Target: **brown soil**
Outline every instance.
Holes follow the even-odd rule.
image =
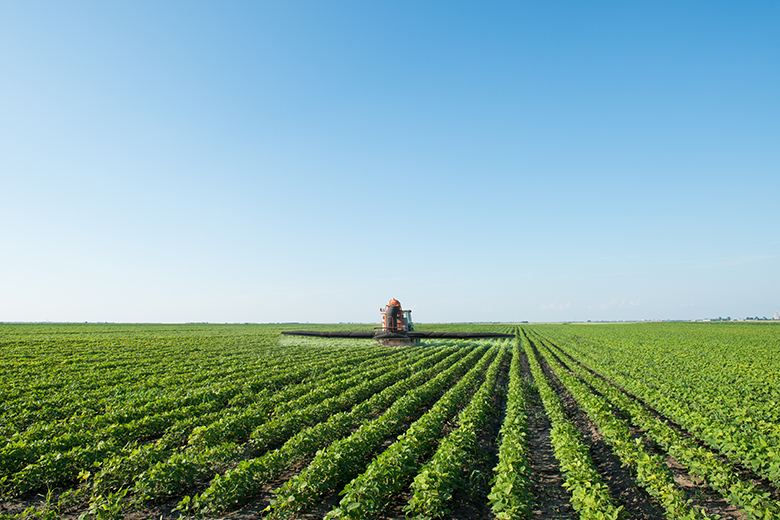
[[[699,446],[711,451],[716,455],[721,462],[732,465],[741,479],[751,482],[755,486],[764,493],[768,493],[773,500],[780,501],[780,487],[775,483],[755,473],[738,462],[721,455],[701,439],[684,428],[668,416],[660,412],[639,397],[631,393],[608,378],[586,366],[553,344],[559,354],[565,357],[567,362],[574,362],[590,373],[608,383],[641,405],[663,422],[672,428],[685,438],[694,442]]]
[[[685,493],[687,498],[696,507],[700,508],[711,517],[738,520],[743,520],[747,517],[743,512],[729,503],[718,493],[710,488],[694,475],[689,474],[687,469],[675,459],[669,455],[657,444],[648,437],[643,435],[643,431],[631,424],[630,417],[625,416],[620,410],[613,407],[612,411],[615,416],[628,424],[633,439],[641,439],[643,445],[649,454],[662,457],[678,485]],[[581,379],[579,380],[597,395],[605,397],[593,387]],[[553,354],[558,361],[568,370],[565,361]]]
[[[550,425],[530,371],[527,358],[521,354],[522,377],[528,386],[529,456],[531,468],[532,493],[535,499],[532,511],[533,519],[573,519],[578,518],[569,501],[570,496],[563,486],[564,481],[550,441]],[[623,467],[597,428],[553,374],[542,358],[542,368],[559,396],[569,417],[582,434],[584,441],[589,448],[595,464],[614,501],[625,509],[623,517],[639,520],[660,520],[664,518],[663,510],[638,484],[629,470]],[[447,517],[457,520],[494,520],[487,499],[492,469],[497,462],[498,435],[505,413],[508,360],[499,376],[499,388],[494,397],[495,412],[480,438],[478,451],[481,455],[469,472],[471,479],[466,490],[460,490],[455,494],[452,513]],[[630,425],[632,436],[640,438],[650,453],[662,456],[678,484],[697,507],[701,507],[707,514],[725,519],[743,520],[746,516],[712,491],[657,445],[643,436],[643,432]],[[289,469],[283,476],[265,486],[259,494],[241,508],[212,518],[230,520],[246,520],[262,518],[278,487],[301,471],[310,461],[302,461]],[[131,520],[180,518],[180,514],[172,509],[179,503],[177,499],[126,513],[124,518]],[[42,506],[45,497],[32,495],[0,501],[0,513],[14,515],[31,505]],[[307,520],[322,519],[342,498],[334,491],[312,510],[294,517]],[[403,508],[412,496],[408,487],[395,497],[381,518],[396,520],[405,519]],[[761,489],[770,493],[774,499],[780,499],[780,491],[777,486],[747,469],[735,464],[743,477],[752,481]],[[684,435],[704,445],[702,441],[638,398],[615,385],[619,389]],[[575,359],[551,344],[563,365],[577,363]],[[88,507],[86,503],[76,511],[63,513],[62,518],[74,519]],[[390,436],[376,452],[381,452],[396,439]],[[631,424],[618,410],[612,410],[615,415]],[[201,483],[200,487],[191,491],[200,493],[207,483]],[[599,374],[591,371],[594,375],[614,384]],[[447,424],[447,434],[455,424]],[[409,423],[421,415],[422,410]],[[56,505],[56,492],[52,498]]]
[[[613,501],[625,509],[625,517],[634,520],[661,520],[665,518],[662,508],[656,504],[648,494],[639,486],[634,477],[622,464],[618,456],[613,453],[610,447],[596,426],[590,419],[585,412],[580,409],[575,400],[554,375],[545,360],[541,358],[540,363],[545,374],[558,395],[569,418],[583,436],[583,440],[589,448],[593,460],[602,480],[607,486]],[[532,347],[536,353],[536,345],[531,340]]]
[[[264,486],[262,491],[240,508],[233,511],[226,512],[213,518],[229,520],[245,520],[262,518],[265,510],[276,497],[276,490],[288,480],[296,476],[309,464],[311,460],[305,460],[297,463],[292,467],[280,478]],[[323,518],[331,509],[337,506],[341,498],[337,492],[333,492],[310,510],[302,512],[289,518],[310,520]],[[181,498],[177,498],[170,503],[151,509],[145,509],[139,512],[139,516],[125,517],[131,520],[140,520],[150,518],[165,520],[179,518],[179,513],[172,510]],[[389,436],[381,444],[373,456],[376,456],[397,440],[397,436]],[[422,409],[416,411],[413,417],[407,422],[402,431],[406,430],[411,423],[418,419],[426,410]],[[205,485],[200,489],[193,490],[196,494],[205,489]],[[383,412],[378,412],[374,418],[380,416]],[[456,384],[460,378],[458,377],[452,385]],[[353,433],[359,428],[353,428]],[[445,389],[437,398],[444,393]]]
[[[509,356],[500,369],[497,380],[497,390],[492,397],[492,406],[494,410],[483,432],[478,441],[477,458],[474,465],[468,469],[467,490],[459,489],[454,493],[452,506],[447,518],[457,520],[486,520],[494,518],[491,513],[487,500],[492,469],[497,464],[498,444],[497,436],[504,418],[506,403],[506,389],[508,382],[508,370],[511,356]],[[395,496],[379,518],[390,520],[403,519],[407,518],[403,509],[412,497],[412,490],[408,487]],[[457,424],[453,417],[445,427],[442,438],[450,434]]]
[[[500,440],[498,435],[506,414],[508,379],[508,372],[512,356],[508,356],[500,369],[497,381],[497,389],[493,396],[491,405],[494,410],[478,441],[477,456],[474,466],[470,468],[465,490],[461,487],[454,493],[452,511],[448,518],[461,519],[489,520],[495,518],[490,507],[487,497],[490,491],[490,482],[493,476],[493,468],[498,464],[498,453]]]
[[[557,460],[554,456],[554,450],[551,443],[550,434],[551,425],[545,413],[538,391],[533,391],[536,387],[528,362],[524,352],[521,357],[521,367],[524,381],[531,390],[528,394],[528,437],[529,459],[531,474],[531,491],[535,499],[532,511],[532,518],[541,520],[556,519],[579,518],[570,503],[570,496],[563,486],[564,479]]]

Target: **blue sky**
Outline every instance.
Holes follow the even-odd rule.
[[[3,2],[0,11],[0,321],[232,322],[379,321],[378,308],[394,297],[413,310],[416,321],[539,321],[771,316],[780,309],[780,9],[777,2],[490,2],[183,2]]]

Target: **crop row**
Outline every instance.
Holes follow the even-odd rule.
[[[326,515],[326,519],[366,520],[373,517],[382,511],[392,496],[405,487],[408,482],[415,474],[424,460],[429,457],[441,435],[446,422],[475,390],[479,382],[484,376],[485,370],[492,361],[497,366],[492,379],[488,384],[492,387],[495,383],[495,373],[503,360],[504,350],[497,356],[497,349],[491,348],[457,384],[449,390],[421,417],[417,420],[392,444],[372,461],[364,472],[347,484],[342,492],[343,497],[338,506]]]
[[[495,394],[498,376],[508,353],[508,345],[505,345],[496,357],[487,372],[484,382],[468,404],[458,416],[456,429],[440,443],[434,455],[418,472],[411,485],[413,495],[405,509],[408,514],[420,520],[434,518],[441,518],[450,513],[450,506],[453,495],[458,488],[463,488],[465,483],[466,469],[475,465],[479,436],[485,427],[492,411],[491,400]],[[419,452],[425,453],[425,449],[420,449]],[[395,451],[404,449],[400,447]]]
[[[263,385],[264,377],[286,362],[303,369],[317,360],[315,350],[297,349],[284,352],[270,344],[275,340],[267,335],[239,344],[195,345],[191,339],[170,345],[156,343],[138,342],[74,344],[72,340],[43,346],[34,350],[26,345],[3,349],[9,364],[4,375],[9,381],[0,404],[0,427],[9,430],[8,440],[13,441],[21,434],[32,440],[31,434],[38,430],[45,436],[50,436],[73,420],[87,421],[101,415],[116,418],[110,422],[124,421],[150,413],[162,411],[167,404],[179,405],[179,400],[197,398],[203,392],[201,400],[219,398],[222,388],[218,383],[242,383],[254,391],[253,383]],[[256,354],[268,350],[278,351],[278,358]]]
[[[533,498],[530,491],[530,465],[528,457],[528,424],[526,390],[521,371],[521,356],[520,339],[515,341],[509,375],[509,382],[507,396],[506,414],[499,435],[501,439],[498,456],[498,463],[494,470],[495,475],[491,491],[488,497],[493,512],[499,520],[506,520],[529,517]]]
[[[155,464],[137,478],[134,490],[138,501],[150,501],[169,496],[180,496],[197,481],[207,479],[240,457],[262,453],[274,443],[282,443],[299,430],[326,418],[333,413],[337,413],[356,404],[408,374],[407,362],[421,356],[420,352],[412,351],[401,355],[400,359],[393,357],[371,371],[357,373],[345,379],[339,378],[324,380],[308,393],[288,402],[276,399],[277,405],[264,421],[260,421],[252,431],[247,445],[240,445],[230,440],[212,438],[212,444],[206,446],[192,444],[172,455],[168,460]],[[393,369],[399,361],[403,368]],[[248,439],[241,438],[235,440],[242,442]],[[423,357],[430,357],[426,352]]]
[[[313,456],[315,452],[348,435],[351,431],[383,411],[400,397],[449,367],[467,352],[460,349],[440,349],[435,356],[430,356],[408,368],[402,368],[405,377],[349,410],[331,416],[328,420],[301,430],[279,448],[272,450],[261,456],[240,462],[235,468],[215,477],[209,486],[199,495],[184,498],[179,505],[179,509],[185,511],[196,511],[203,514],[214,514],[240,505],[259,492],[261,488],[292,464]]]
[[[667,454],[741,510],[750,519],[780,518],[777,483],[771,472],[777,437],[780,360],[761,341],[774,341],[767,328],[652,325],[599,326],[537,325],[519,328],[502,325],[452,325],[460,330],[519,333],[516,342],[425,342],[417,346],[386,347],[370,342],[266,336],[212,327],[159,328],[160,333],[126,327],[115,334],[109,326],[81,336],[61,327],[52,340],[43,333],[58,327],[39,327],[37,336],[2,334],[15,328],[0,325],[0,353],[8,354],[0,373],[9,384],[0,389],[0,486],[9,504],[33,504],[35,493],[51,487],[51,500],[69,517],[117,518],[128,512],[138,517],[177,506],[169,516],[222,517],[246,503],[270,505],[260,516],[296,517],[316,506],[319,515],[331,506],[328,518],[368,518],[404,512],[415,519],[442,518],[470,509],[502,519],[532,517],[531,511],[548,510],[547,491],[538,487],[550,474],[532,475],[540,460],[528,450],[529,435],[535,445],[546,437],[543,418],[535,419],[529,432],[528,405],[538,392],[551,426],[550,437],[568,495],[579,519],[627,518],[605,484],[615,475],[599,472],[574,418],[591,420],[614,454],[671,518],[703,519],[705,514],[688,503],[663,462]],[[42,518],[55,510],[49,506],[26,515]],[[750,465],[744,456],[760,458]]]
[[[631,468],[636,475],[637,480],[663,507],[669,520],[677,518],[692,520],[699,520],[707,518],[701,511],[690,506],[683,491],[675,484],[673,476],[660,456],[648,453],[640,438],[634,439],[627,423],[613,414],[610,404],[601,396],[594,393],[584,384],[568,372],[550,352],[543,346],[540,351],[554,373],[596,425],[601,433],[625,466]],[[540,340],[542,346],[544,341]]]
[[[424,384],[410,390],[376,419],[364,424],[352,434],[333,443],[324,450],[320,451],[303,471],[288,481],[279,489],[271,511],[272,518],[307,509],[322,498],[325,493],[335,491],[338,486],[345,484],[364,471],[370,455],[378,451],[383,441],[403,432],[405,426],[427,408],[433,400],[439,397],[454,380],[462,376],[475,361],[489,353],[490,347],[484,346],[472,350],[466,357]]]
[[[88,407],[86,413],[81,412],[59,421],[42,421],[11,436],[0,454],[0,466],[6,474],[12,471],[4,463],[6,453],[24,447],[28,452],[24,462],[28,463],[38,455],[49,451],[66,449],[119,436],[125,442],[136,439],[122,432],[123,425],[137,423],[153,416],[169,416],[173,418],[180,414],[191,415],[203,410],[187,410],[188,407],[201,407],[205,404],[214,408],[246,404],[246,399],[254,399],[263,392],[298,383],[329,366],[324,360],[317,360],[313,352],[304,352],[305,356],[297,356],[284,360],[299,368],[292,370],[278,370],[277,363],[256,367],[256,372],[250,376],[248,371],[240,377],[223,373],[222,378],[228,378],[230,384],[210,384],[200,387],[197,381],[191,381],[184,391],[181,387],[172,388],[163,395],[148,395],[143,392],[141,397],[126,399],[120,404],[114,405],[104,413],[96,415]],[[346,351],[340,354],[334,353],[339,364],[350,365],[350,359],[361,359],[354,354]]]
[[[764,382],[757,382],[752,375],[763,371],[746,363],[734,363],[733,358],[746,355],[733,345],[729,347],[729,356],[715,357],[705,349],[677,341],[672,345],[655,338],[645,338],[645,343],[631,342],[614,333],[611,337],[595,337],[599,343],[566,335],[576,346],[578,357],[587,356],[599,365],[598,370],[678,423],[724,455],[749,468],[773,482],[780,482],[780,393],[774,373],[767,373]],[[738,376],[744,370],[746,375],[743,379]]]
[[[780,504],[769,498],[749,480],[741,477],[733,464],[722,460],[712,451],[698,444],[692,439],[683,435],[663,421],[644,406],[613,385],[582,367],[576,361],[569,364],[569,369],[581,379],[603,395],[638,427],[690,471],[718,492],[727,500],[747,514],[748,518],[767,520],[780,517]],[[559,345],[555,345],[557,352],[566,356],[565,350]]]
[[[557,394],[548,381],[532,348],[528,338],[524,335],[522,339],[533,377],[552,427],[550,434],[555,456],[558,461],[565,480],[564,485],[571,495],[571,504],[583,520],[617,520],[623,508],[616,505],[611,498],[607,487],[600,477],[591,457],[589,449],[583,442],[577,429],[569,420]]]
[[[11,447],[20,447],[13,453],[8,446],[0,453],[16,455],[15,464],[27,462],[29,464],[11,478],[12,491],[17,494],[47,486],[73,481],[81,471],[97,464],[102,460],[124,455],[132,450],[127,447],[127,442],[143,440],[146,436],[159,436],[165,432],[167,428],[173,427],[192,416],[194,411],[199,415],[205,415],[220,408],[211,402],[210,406],[186,407],[176,413],[150,415],[129,423],[110,426],[106,428],[85,429],[58,437],[36,442],[25,443],[21,440]],[[322,385],[293,385],[285,391],[274,393],[258,392],[258,396],[266,398],[259,401],[270,407],[287,397],[296,396],[298,387],[312,391],[321,389]],[[346,363],[354,371],[360,373],[363,364]],[[330,379],[341,381],[343,374],[340,369]],[[66,452],[57,450],[74,444],[77,444]],[[222,447],[220,458],[227,456],[226,447]],[[386,359],[379,363],[389,363]],[[33,460],[37,454],[39,460]]]

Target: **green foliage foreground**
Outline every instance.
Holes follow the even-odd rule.
[[[581,518],[625,518],[624,504],[615,503],[605,484],[611,480],[589,455],[589,447],[560,404],[559,392],[567,392],[598,427],[611,448],[668,517],[710,518],[705,506],[689,503],[664,466],[663,457],[649,456],[641,446],[650,439],[749,518],[766,519],[780,517],[780,338],[780,323],[639,323],[534,325],[484,324],[425,325],[426,330],[517,333],[518,340],[430,341],[394,348],[368,340],[279,337],[280,330],[301,329],[302,325],[226,325],[0,324],[0,500],[6,509],[0,518],[122,518],[125,514],[145,515],[160,503],[176,509],[172,516],[222,517],[263,493],[268,516],[283,517],[321,506],[328,495],[344,495],[329,517],[367,518],[379,516],[397,496],[407,494],[407,502],[393,506],[421,519],[447,517],[458,503],[493,513],[499,518],[527,518],[544,497],[530,492],[535,471],[528,452],[529,425],[527,395],[541,395],[567,496]],[[366,329],[366,325],[305,325],[310,329]],[[474,486],[473,475],[487,475],[482,486]],[[478,438],[494,457],[475,447]]]

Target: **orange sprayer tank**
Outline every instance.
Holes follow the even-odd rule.
[[[409,330],[409,325],[410,311],[403,311],[399,301],[393,298],[391,299],[386,307],[380,309],[383,317],[382,322],[382,330],[388,332],[405,332]]]

